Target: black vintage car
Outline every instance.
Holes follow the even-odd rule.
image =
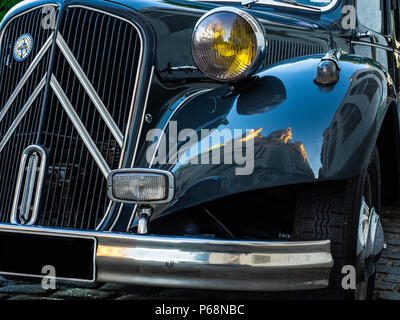
[[[251,291],[291,291],[303,297],[364,299],[372,296],[376,264],[385,245],[379,215],[381,204],[393,204],[399,200],[399,165],[400,15],[399,1],[367,0],[216,0],[196,1],[174,0],[53,0],[37,0],[20,2],[5,17],[0,27],[0,275],[43,278],[51,266],[57,279],[118,282],[159,286]]]

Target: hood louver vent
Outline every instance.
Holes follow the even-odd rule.
[[[286,60],[308,55],[319,54],[326,52],[323,47],[317,44],[289,41],[291,40],[268,39],[268,44],[267,49],[265,66],[269,66],[280,62]]]

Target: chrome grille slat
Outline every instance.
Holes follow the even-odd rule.
[[[9,139],[14,132],[16,128],[22,120],[22,119],[28,111],[31,106],[38,96],[41,91],[44,87],[46,82],[46,75],[45,75],[39,84],[20,111],[17,116],[11,124],[11,125],[0,142],[0,153],[4,147],[7,143]]]
[[[51,35],[48,40],[42,48],[22,77],[20,81],[9,97],[7,101],[2,108],[0,112],[0,123],[12,104],[14,100],[22,89],[32,73],[50,46],[51,42]]]
[[[75,136],[75,139],[71,139],[74,135],[74,129],[69,121],[65,124],[65,131],[67,135],[68,130],[71,130],[68,151],[67,155],[67,159],[70,159],[70,151],[73,144],[75,147],[73,155],[73,159],[77,159],[76,158],[77,145],[79,144],[79,137]],[[73,22],[73,18],[75,18],[78,12],[79,14],[77,18],[76,25],[83,22],[79,22],[82,12],[74,11],[72,15],[71,22],[67,34],[68,43],[72,34],[74,38],[73,42],[74,46],[77,42],[81,47],[82,43],[77,41],[78,33],[76,32],[73,33],[72,31],[74,23]],[[61,217],[61,221],[65,221],[67,206],[62,206],[62,199],[60,196],[59,207],[63,207],[63,209]],[[77,92],[78,91],[78,87],[75,82],[75,78],[73,78],[72,86],[71,91],[72,89],[72,97],[80,93],[78,92],[75,95],[75,88]],[[67,225],[71,226],[72,219],[73,214],[72,210],[73,206],[71,206],[71,211],[70,209]],[[72,72],[69,68],[68,73],[68,78],[67,85],[69,84],[72,76]],[[67,187],[66,194],[68,200],[68,195],[70,195],[71,189],[70,191],[71,182]],[[68,180],[72,182],[72,176],[73,170],[70,170],[70,174],[68,176]],[[63,184],[61,192],[64,194],[65,184]],[[58,216],[56,223],[58,226],[59,220]],[[79,162],[82,161],[80,157]],[[61,160],[59,164],[61,167]],[[53,203],[51,207],[53,209]],[[77,185],[75,185],[76,190]],[[75,140],[75,143],[72,142]],[[71,129],[68,128],[71,127]]]
[[[74,209],[75,207],[80,208],[82,207],[81,203],[88,201],[81,196],[74,197],[69,214],[69,224],[73,221],[73,228],[84,228],[85,220],[85,216],[83,215],[79,216],[79,211]],[[93,163],[93,159],[88,154],[81,143],[78,153],[79,153],[78,169],[77,167],[78,174],[83,168],[83,172],[91,172],[90,176],[96,172],[98,168],[91,168],[95,170],[87,170],[89,160]],[[78,52],[75,53],[77,60],[80,56],[79,53],[83,52],[82,60],[80,62],[83,68],[86,68],[85,72],[89,73],[91,69],[87,69],[87,63],[84,63],[89,52],[84,49],[89,47],[89,37],[85,37],[84,41],[78,41],[79,43]],[[79,15],[83,19],[79,21],[80,26],[88,22],[89,30],[85,33],[90,34],[90,27],[93,25],[91,20],[94,13],[86,10],[80,10],[80,13],[84,12],[83,16]],[[80,179],[75,179],[75,193],[81,195],[86,193],[84,191],[85,183],[79,183]],[[77,95],[77,104],[73,104],[76,106],[81,99],[81,105],[86,105],[89,99],[82,90]],[[85,124],[87,124],[89,120],[89,113],[85,114],[83,109],[80,110],[79,118],[82,119]],[[73,75],[75,85],[79,85],[79,80]],[[93,128],[89,128],[91,133]],[[76,148],[79,146],[76,143]],[[89,22],[88,19],[88,14],[89,16]],[[84,164],[82,168],[82,163]]]
[[[103,92],[103,96],[100,98],[103,99],[105,98],[106,87],[106,83],[104,82],[101,92]],[[91,211],[95,210],[94,206],[94,202],[93,201],[90,205],[90,211]],[[98,54],[96,54],[95,60],[95,64],[94,64],[96,67],[99,58]],[[106,64],[101,64],[100,70],[99,74],[102,75],[103,73],[103,65],[105,65]],[[98,125],[98,129],[96,132],[96,141],[99,137],[99,133],[100,134],[99,130],[99,126]],[[101,51],[106,51],[106,48],[105,43],[101,50],[97,50],[97,53]],[[106,31],[108,35],[109,32],[108,25],[111,19],[108,17],[108,21]],[[95,178],[95,184],[97,185],[99,177],[98,173]],[[101,25],[100,30],[101,33],[104,25],[104,23],[103,22],[99,25]],[[85,208],[87,208],[87,201],[85,204]],[[106,101],[107,105],[109,105],[109,101]],[[102,139],[102,144],[104,144],[104,139]],[[107,18],[103,17],[102,20],[107,19]],[[114,110],[112,110],[112,114],[114,115]],[[95,220],[99,217],[96,215]],[[120,123],[120,118],[119,121],[116,123]],[[92,71],[93,75],[94,71]],[[125,76],[124,79],[126,79]],[[108,60],[107,63],[109,62]],[[93,127],[93,122],[92,125]]]
[[[69,49],[65,41],[59,33],[57,39],[57,43],[62,52],[77,76],[81,84],[85,89],[86,92],[99,112],[109,128],[113,134],[114,137],[117,141],[121,148],[122,147],[123,141],[123,136],[118,127],[111,116],[108,112],[107,109],[99,96],[92,86],[90,82],[85,75],[85,74]]]
[[[58,99],[64,108],[64,110],[68,115],[74,126],[79,133],[83,141],[86,145],[89,150],[92,154],[98,165],[106,178],[111,171],[107,164],[104,160],[96,146],[93,142],[88,131],[86,129],[80,118],[74,109],[65,93],[55,77],[52,76],[50,84],[58,98]],[[60,138],[58,134],[57,139]],[[0,147],[1,149],[1,142]]]

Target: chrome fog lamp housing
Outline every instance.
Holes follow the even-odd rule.
[[[212,79],[224,82],[233,82],[244,78],[252,74],[259,69],[265,60],[266,40],[263,27],[257,19],[245,11],[231,7],[221,7],[210,11],[201,17],[195,26],[192,38],[192,55],[196,64],[200,70]]]
[[[163,170],[147,169],[120,169],[111,171],[107,179],[108,192],[108,196],[112,201],[139,204],[152,204],[169,202],[173,199],[174,193],[174,178],[172,173]]]

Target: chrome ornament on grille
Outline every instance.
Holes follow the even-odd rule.
[[[15,60],[18,61],[22,61],[26,59],[30,54],[32,50],[33,46],[33,39],[31,35],[29,34],[22,34],[16,41],[13,50],[13,55]]]
[[[30,225],[34,224],[37,218],[42,186],[43,186],[43,181],[46,165],[46,151],[40,146],[36,145],[32,145],[24,150],[21,160],[19,169],[16,189],[11,216],[11,223],[16,224],[23,224]]]

